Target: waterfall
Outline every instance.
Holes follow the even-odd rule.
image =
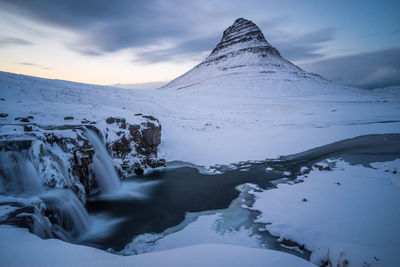
[[[40,198],[44,200],[48,214],[50,212],[53,220],[57,224],[53,224],[52,231],[57,237],[71,241],[77,240],[80,237],[88,232],[92,221],[85,208],[76,196],[76,195],[69,190],[59,189],[52,189],[40,195]]]
[[[0,206],[8,206],[17,213],[6,214],[1,218],[4,223],[28,228],[37,235],[43,238],[57,238],[71,242],[80,242],[89,234],[99,234],[91,228],[95,223],[99,229],[103,229],[98,219],[90,216],[81,202],[72,190],[67,188],[72,184],[64,161],[62,148],[55,144],[41,143],[41,140],[12,141],[0,143]],[[93,170],[100,189],[100,197],[112,197],[121,192],[121,184],[111,159],[102,140],[93,130],[85,129],[83,133],[93,147],[94,151],[93,162]],[[62,182],[56,184],[56,188],[46,188],[42,183],[54,177]],[[43,160],[47,164],[40,164]],[[105,222],[102,218],[100,222]]]
[[[83,205],[72,191],[68,189],[50,189],[46,191],[39,174],[33,163],[35,159],[32,152],[32,147],[25,147],[17,143],[4,146],[0,149],[0,204],[19,208],[23,211],[14,217],[11,217],[9,221],[16,222],[16,225],[23,225],[30,228],[33,233],[43,238],[52,238],[56,237],[66,241],[75,241],[88,232],[92,221]]]
[[[87,129],[84,134],[87,139],[89,140],[93,147],[95,152],[94,157],[93,167],[96,179],[100,187],[100,191],[101,195],[109,195],[116,192],[120,187],[120,181],[113,165],[113,161],[109,155],[106,149],[105,145],[100,138],[93,130]]]
[[[19,151],[18,148],[11,148],[6,149],[4,148],[0,150],[0,194],[4,195],[25,196],[31,196],[36,195],[44,191],[41,181],[36,169],[35,169],[27,149]]]

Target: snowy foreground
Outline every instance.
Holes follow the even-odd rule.
[[[298,177],[299,183],[293,184],[280,184],[277,188],[258,193],[254,193],[257,199],[252,208],[261,212],[261,217],[255,221],[269,224],[265,228],[273,235],[283,239],[288,239],[303,245],[312,252],[311,262],[319,265],[328,261],[334,266],[400,266],[400,208],[398,204],[400,200],[400,158],[394,161],[382,163],[373,163],[369,166],[353,165],[341,160],[330,161],[329,165],[334,166],[332,170],[321,170],[314,169],[307,175]]]
[[[229,245],[211,244],[200,245],[134,256],[120,256],[111,254],[97,249],[66,243],[59,240],[43,240],[33,235],[22,229],[7,228],[3,226],[0,229],[0,258],[2,263],[8,263],[3,266],[22,266],[39,267],[54,266],[65,267],[76,266],[94,266],[98,267],[105,266],[198,266],[267,266],[314,266],[313,264],[292,255],[276,251],[261,249],[254,249]]]

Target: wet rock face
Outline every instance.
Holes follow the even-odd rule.
[[[78,197],[84,203],[87,196],[96,194],[99,190],[93,170],[93,159],[95,151],[90,143],[84,136],[84,128],[78,129],[64,130],[65,136],[51,132],[44,133],[45,139],[41,142],[36,142],[35,152],[37,156],[35,164],[41,173],[42,184],[50,188],[60,188],[71,189]],[[52,150],[60,152],[53,154]]]
[[[93,172],[93,168],[92,164],[95,151],[89,141],[85,138],[81,129],[76,129],[77,134],[75,138],[64,137],[60,138],[56,136],[52,133],[47,136],[46,142],[51,144],[55,143],[64,150],[63,151],[69,155],[70,167],[69,171],[74,178],[79,181],[82,186],[83,186],[85,195],[92,195],[98,192],[99,188],[97,183]],[[82,194],[80,186],[74,185],[72,189],[80,198],[83,198],[79,195]],[[52,187],[50,183],[48,187]]]
[[[4,224],[29,229],[30,232],[38,235],[43,238],[51,237],[49,235],[50,222],[46,220],[44,215],[45,211],[45,205],[43,201],[39,199],[31,202],[24,201],[16,198],[9,201],[3,202],[0,203],[0,207],[4,212],[3,216],[0,217],[0,224]]]

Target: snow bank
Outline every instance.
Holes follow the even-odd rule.
[[[334,266],[400,266],[400,206],[400,176],[396,170],[400,170],[400,159],[391,162],[381,163],[371,163],[372,167],[354,166],[342,161],[329,162],[337,165],[331,171],[314,169],[307,175],[297,177],[305,181],[291,185],[287,184],[280,184],[277,188],[257,193],[253,208],[262,212],[261,216],[256,222],[271,223],[265,227],[271,234],[280,238],[296,242],[312,252],[311,261],[318,265],[328,261]]]
[[[217,267],[227,266],[231,267],[238,266],[314,266],[314,265],[302,259],[292,255],[276,251],[217,244],[205,244],[176,249],[133,256],[121,256],[115,255],[93,248],[66,243],[62,241],[53,239],[43,240],[29,233],[25,230],[21,229],[10,228],[3,226],[0,229],[0,265],[5,266],[28,266],[32,267],[59,266],[57,267],[83,266],[87,267],[94,266],[98,267],[105,266],[190,266],[194,267],[199,266],[219,266]]]

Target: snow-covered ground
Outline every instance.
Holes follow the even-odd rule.
[[[43,240],[36,236],[28,233],[26,230],[0,226],[0,264],[3,266],[25,266],[36,267],[64,266],[68,267],[73,266],[94,266],[98,267],[105,266],[172,266],[176,267],[181,266],[213,266],[217,267],[225,266],[229,267],[236,266],[315,266],[311,263],[292,255],[270,250],[250,248],[219,244],[206,244],[165,251],[151,253],[134,256],[120,256],[108,253],[104,251],[93,248],[66,243],[55,239]]]
[[[32,123],[43,125],[73,125],[80,124],[82,119],[96,122],[96,127],[103,131],[107,126],[105,119],[110,116],[125,117],[128,123],[138,123],[135,114],[140,113],[152,115],[160,120],[162,127],[162,140],[160,151],[167,161],[177,160],[206,166],[251,160],[260,160],[295,153],[344,139],[369,134],[400,132],[400,95],[348,89],[345,96],[340,88],[336,95],[334,85],[330,85],[329,93],[320,85],[296,82],[276,85],[272,81],[270,85],[259,88],[244,88],[248,82],[243,80],[225,79],[226,84],[215,83],[201,90],[195,89],[173,91],[167,90],[130,90],[53,80],[49,80],[0,72],[0,97],[6,100],[0,101],[1,113],[7,113],[8,117],[0,118],[0,124],[15,123],[14,117],[34,116]],[[63,120],[67,116],[73,116],[74,120]],[[311,89],[315,89],[315,94],[311,95]],[[302,96],[307,91],[308,96]]]
[[[360,165],[352,165],[342,160],[328,161],[333,170],[325,170],[321,171],[315,168],[308,174],[296,178],[304,182],[293,184],[281,184],[275,189],[267,190],[260,193],[255,192],[256,200],[252,208],[261,212],[261,216],[256,222],[268,223],[265,228],[273,235],[283,239],[294,241],[312,252],[311,261],[318,265],[328,261],[334,266],[400,266],[400,208],[398,204],[400,200],[400,158],[394,161],[374,163],[367,167]]]

